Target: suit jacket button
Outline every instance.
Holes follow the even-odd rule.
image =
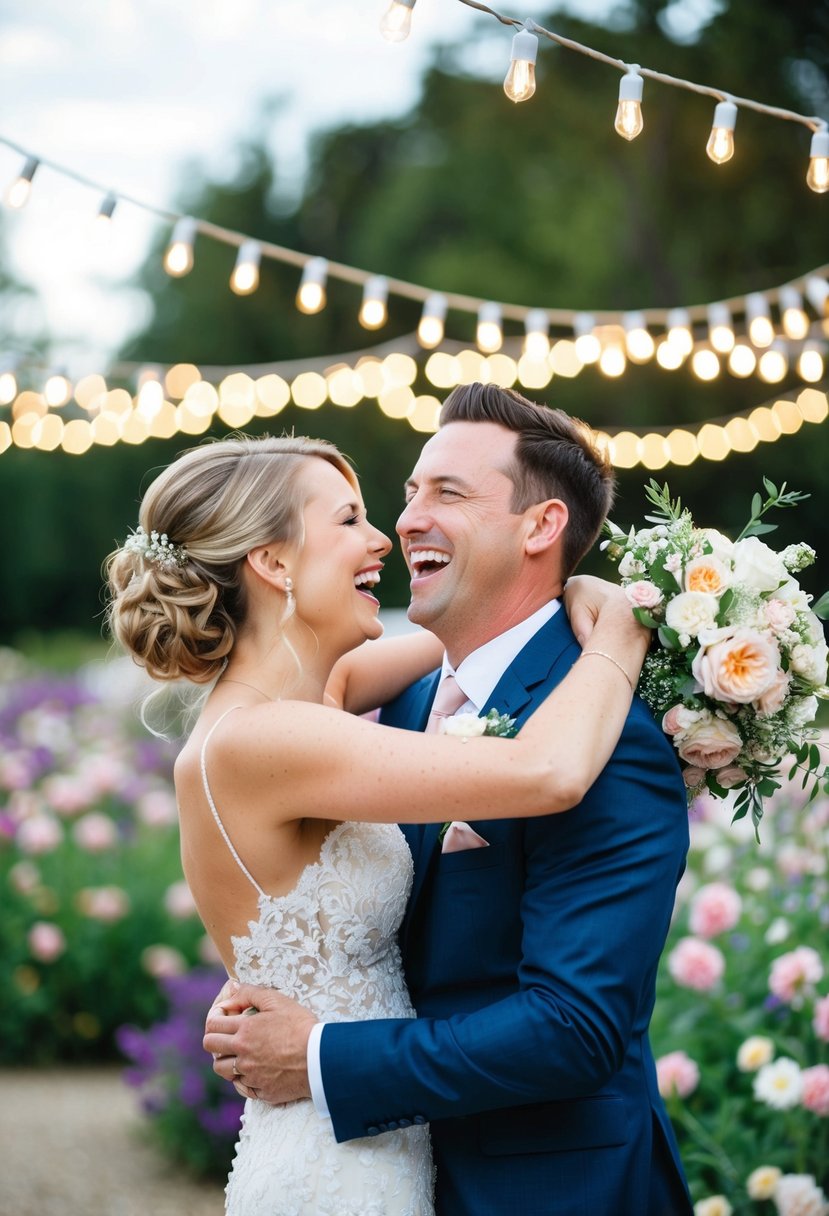
[[[390,1120],[386,1126],[386,1130],[392,1130],[390,1131],[397,1130],[401,1125],[396,1121]]]
[[[389,1130],[389,1126],[386,1122],[382,1122],[378,1124],[378,1131],[382,1133]]]
[[[418,1114],[413,1117],[413,1122],[418,1125],[427,1123],[428,1121],[425,1116]]]
[[[374,1126],[370,1126],[366,1129],[369,1136],[376,1136],[380,1134],[380,1128]]]
[[[401,1118],[398,1122],[398,1127],[402,1129],[412,1126],[412,1120],[405,1118]]]

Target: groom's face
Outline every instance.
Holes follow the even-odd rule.
[[[410,620],[433,631],[445,645],[453,662],[500,633],[520,618],[526,577],[524,545],[528,529],[526,514],[514,514],[511,509],[514,487],[506,471],[514,455],[516,434],[497,424],[488,422],[454,422],[446,425],[426,443],[406,487],[406,505],[396,525],[411,574]]]

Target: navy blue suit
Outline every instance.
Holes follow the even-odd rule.
[[[472,822],[490,847],[441,855],[437,842],[440,824],[404,827],[415,862],[414,886],[400,936],[406,975],[419,1018],[328,1025],[321,1039],[323,1084],[338,1141],[381,1133],[417,1122],[430,1122],[438,1172],[437,1209],[440,1216],[689,1216],[691,1209],[669,1120],[659,1096],[647,1031],[654,1000],[655,975],[688,845],[686,797],[675,752],[647,708],[637,697],[610,763],[577,809],[548,817]],[[562,610],[530,640],[508,669],[487,704],[523,724],[581,653]],[[439,672],[414,685],[384,711],[383,721],[419,731],[426,723]],[[435,819],[440,819],[440,789],[435,790]]]

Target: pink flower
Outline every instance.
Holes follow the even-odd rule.
[[[693,933],[706,938],[712,938],[734,927],[739,919],[742,907],[742,900],[736,890],[724,883],[717,882],[706,885],[698,889],[691,902],[689,925]]]
[[[693,937],[683,937],[677,944],[668,956],[668,965],[669,973],[680,986],[703,992],[709,991],[720,981],[725,969],[725,960],[721,952],[709,943]]]
[[[63,840],[63,830],[59,822],[54,816],[45,814],[36,814],[24,820],[17,831],[16,843],[22,852],[30,854],[42,854],[54,851]]]
[[[184,880],[171,885],[164,894],[164,905],[166,910],[174,919],[185,919],[197,914],[197,909],[188,885]]]
[[[753,703],[758,715],[762,717],[770,716],[778,711],[783,704],[788,694],[791,682],[789,674],[779,669],[770,685]]]
[[[720,702],[744,704],[756,701],[773,683],[780,668],[780,653],[776,642],[769,636],[747,628],[741,628],[708,645],[703,644],[692,662],[692,673],[708,697]]]
[[[43,794],[50,808],[64,815],[72,815],[90,806],[95,801],[95,791],[77,776],[63,775],[54,775],[44,781],[42,787]]]
[[[187,969],[187,964],[183,955],[177,949],[161,944],[147,947],[141,954],[141,961],[144,968],[150,975],[157,979],[174,977],[185,973]]]
[[[796,611],[792,604],[773,598],[765,602],[763,614],[770,629],[776,633],[781,633],[788,629],[795,619]]]
[[[111,818],[99,812],[92,812],[79,819],[74,826],[72,834],[76,844],[87,852],[94,853],[103,852],[113,847],[117,840],[117,829]]]
[[[688,767],[684,769],[682,774],[684,782],[687,788],[693,789],[702,784],[705,777],[705,771],[697,767]]]
[[[139,820],[150,827],[164,827],[176,823],[178,817],[177,806],[174,795],[166,789],[150,790],[140,797],[136,805],[136,812]]]
[[[725,789],[731,789],[747,779],[747,775],[744,770],[737,765],[731,765],[717,771],[715,776],[718,784]]]
[[[822,1117],[829,1117],[829,1066],[821,1064],[804,1070],[801,1075],[803,1086],[801,1100],[803,1107]]]
[[[742,739],[735,725],[726,719],[708,715],[691,725],[678,742],[677,749],[680,756],[688,765],[705,770],[718,769],[731,764],[743,748]]]
[[[56,925],[50,922],[39,921],[35,923],[29,931],[27,938],[29,949],[33,957],[41,962],[50,963],[54,961],[62,955],[66,948],[66,939],[61,929]]]
[[[83,778],[91,789],[99,796],[116,791],[120,788],[127,774],[125,766],[121,759],[114,755],[107,753],[95,753],[84,758],[80,771]]]
[[[814,1012],[814,1016],[812,1024],[815,1034],[821,1041],[829,1043],[829,996],[825,996],[815,1001]]]
[[[632,606],[648,609],[657,607],[663,601],[663,594],[653,583],[647,580],[639,580],[625,587],[625,594]]]
[[[656,1069],[659,1093],[664,1098],[669,1098],[673,1093],[682,1098],[688,1097],[698,1086],[700,1075],[698,1064],[682,1051],[675,1051],[656,1060]]]
[[[814,949],[804,946],[776,958],[772,965],[769,978],[769,990],[784,1003],[797,1007],[802,1005],[804,997],[823,976],[823,967],[820,957]]]
[[[26,753],[18,752],[11,752],[0,758],[0,786],[8,790],[25,788],[30,784],[32,777],[30,767],[26,759]]]
[[[15,890],[22,894],[27,895],[35,891],[39,885],[41,880],[40,873],[35,865],[28,861],[20,861],[11,868],[8,876],[11,884]]]
[[[106,923],[113,923],[123,918],[130,911],[130,901],[128,895],[122,888],[115,886],[107,886],[95,888],[85,888],[78,892],[76,899],[79,910],[88,917]]]

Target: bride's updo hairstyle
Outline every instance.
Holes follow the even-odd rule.
[[[184,679],[203,685],[217,677],[232,649],[247,608],[241,572],[245,555],[256,547],[274,542],[300,546],[303,541],[303,511],[313,488],[311,480],[301,476],[315,458],[327,460],[356,488],[356,475],[341,453],[326,441],[303,437],[259,438],[241,436],[198,447],[183,454],[161,473],[144,494],[139,513],[139,529],[105,561],[109,593],[108,618],[111,632],[132,657],[157,681]]]

